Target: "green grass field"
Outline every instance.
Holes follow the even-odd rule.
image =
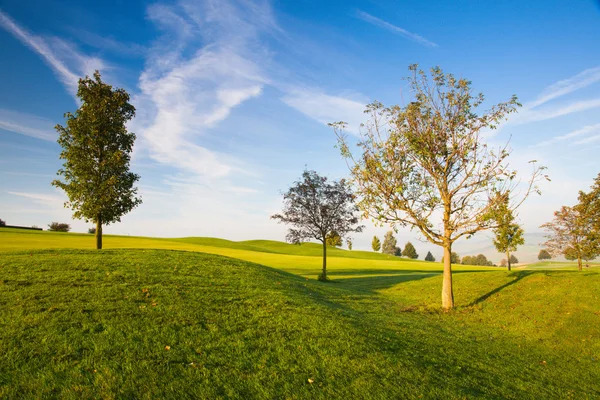
[[[595,267],[579,272],[569,264],[560,268],[537,265],[508,273],[497,268],[457,267],[454,277],[457,308],[447,313],[440,311],[441,265],[362,252],[332,249],[328,265],[332,282],[324,283],[314,280],[320,269],[320,246],[312,245],[295,246],[269,241],[232,242],[206,238],[164,239],[105,236],[106,250],[94,251],[92,235],[21,231],[0,228],[0,398],[288,398],[292,399],[495,398],[600,398],[600,270]]]

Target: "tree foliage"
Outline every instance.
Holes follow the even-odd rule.
[[[425,261],[435,262],[435,258],[429,250],[425,258]]]
[[[4,220],[0,219],[0,227],[4,227],[6,226],[6,222]]]
[[[508,261],[506,266],[510,272],[513,258],[511,252],[516,251],[519,246],[524,244],[525,242],[523,229],[515,222],[513,212],[510,207],[508,194],[496,193],[496,206],[490,211],[490,217],[495,223],[493,244],[499,252],[506,255]]]
[[[494,265],[492,261],[488,260],[486,256],[482,254],[478,254],[477,256],[464,256],[462,259],[462,264],[465,265],[486,266],[492,266]]]
[[[484,102],[484,96],[473,94],[468,80],[443,73],[440,68],[433,68],[429,77],[415,65],[411,65],[408,81],[415,99],[403,107],[398,106],[386,107],[378,101],[368,105],[366,111],[370,120],[364,125],[357,156],[351,151],[343,122],[331,124],[338,136],[341,153],[347,160],[361,199],[359,205],[366,217],[394,226],[409,226],[417,230],[429,241],[444,248],[445,257],[442,296],[442,306],[447,309],[453,307],[452,273],[450,259],[452,244],[461,237],[468,237],[482,230],[494,227],[494,222],[486,217],[494,205],[492,193],[500,192],[509,196],[519,185],[516,171],[509,168],[508,159],[510,152],[507,145],[495,150],[488,147],[482,140],[482,131],[494,128],[520,105],[515,95],[507,102],[495,105],[479,116],[476,111]],[[511,205],[514,210],[535,188],[534,183],[541,175],[542,168],[536,168],[534,163],[533,174],[520,202]],[[442,220],[438,223],[434,220],[439,214]]]
[[[382,253],[392,255],[396,255],[397,251],[397,241],[394,235],[394,231],[389,231],[385,233],[382,249]]]
[[[374,236],[371,244],[372,246],[373,251],[377,252],[380,251],[381,247],[381,243],[379,238],[376,236]]]
[[[300,180],[296,181],[283,196],[283,211],[270,217],[281,223],[291,225],[286,236],[287,241],[293,243],[300,243],[310,239],[315,239],[323,243],[323,268],[319,280],[327,280],[326,263],[326,255],[327,239],[334,231],[341,239],[352,232],[361,232],[364,226],[359,225],[358,208],[355,203],[355,197],[346,181],[342,180],[329,182],[327,178],[320,176],[314,171],[305,170]]]
[[[552,257],[550,253],[545,249],[541,249],[538,255],[538,260],[548,260],[552,259]]]
[[[349,250],[351,251],[353,247],[353,243],[351,239],[349,238],[346,240],[348,249]]]
[[[335,247],[340,247],[344,244],[343,243],[342,239],[338,233],[334,231],[332,231],[327,235],[326,242],[328,246]]]
[[[513,254],[511,254],[510,257],[509,262],[510,260],[510,264],[518,264],[519,262],[518,258]]]
[[[129,103],[129,94],[123,89],[115,89],[101,80],[100,74],[97,70],[92,78],[88,77],[79,80],[77,96],[82,104],[75,113],[66,112],[66,126],[56,125],[59,136],[58,142],[62,148],[60,158],[65,162],[57,174],[63,177],[64,181],[54,180],[52,184],[64,190],[69,198],[65,205],[73,210],[73,217],[96,223],[96,248],[102,248],[102,226],[121,221],[121,217],[140,204],[141,200],[134,185],[140,177],[130,171],[130,158],[136,136],[127,130],[126,123],[135,116],[135,107]]]
[[[418,258],[418,254],[414,246],[411,242],[407,242],[403,250],[402,251],[402,256],[407,257],[412,259],[416,259]]]
[[[65,223],[53,222],[48,225],[49,229],[49,231],[62,232],[68,232],[72,229],[71,228],[70,224]]]

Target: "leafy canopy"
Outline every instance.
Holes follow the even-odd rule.
[[[372,249],[376,252],[378,252],[381,248],[381,244],[380,239],[376,236],[374,236],[372,242]]]

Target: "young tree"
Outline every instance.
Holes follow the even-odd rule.
[[[508,163],[510,152],[507,145],[496,150],[488,148],[482,138],[482,131],[495,127],[519,106],[515,95],[507,102],[493,106],[485,113],[478,115],[475,110],[484,102],[483,94],[473,95],[468,80],[444,73],[438,68],[432,68],[430,78],[415,65],[409,67],[412,74],[408,79],[415,99],[405,106],[386,107],[378,101],[368,105],[365,112],[371,117],[362,130],[358,156],[353,155],[344,131],[345,122],[330,124],[338,135],[340,152],[347,160],[361,200],[359,204],[365,217],[394,226],[408,226],[418,230],[427,240],[444,248],[444,265],[442,295],[442,307],[449,310],[454,304],[451,262],[452,245],[456,240],[493,227],[493,221],[485,218],[494,205],[492,194],[496,192],[504,193],[511,198],[519,184],[516,171],[510,169]],[[534,163],[533,175],[523,191],[523,198],[510,207],[515,210],[535,188],[534,184],[541,175],[542,168],[536,168]],[[441,219],[440,224],[433,218],[439,215]]]
[[[396,255],[397,251],[397,241],[395,237],[394,238],[394,233],[393,231],[389,231],[385,234],[382,249],[382,253],[392,255]]]
[[[511,254],[509,260],[509,265],[512,264],[518,264],[519,262],[518,258],[513,254]]]
[[[328,246],[335,247],[341,247],[343,243],[342,239],[338,233],[334,231],[332,231],[327,235],[326,242]]]
[[[353,247],[353,243],[351,239],[349,238],[347,238],[346,243],[347,241],[348,250],[350,250],[351,251]]]
[[[511,252],[516,251],[519,246],[524,244],[525,240],[523,236],[524,232],[522,228],[514,221],[514,216],[510,206],[508,196],[498,193],[497,196],[496,206],[491,212],[490,216],[495,223],[493,244],[500,253],[506,254],[508,262],[507,269],[511,272],[511,265],[514,257],[511,257]]]
[[[548,260],[552,259],[552,257],[550,253],[545,249],[541,249],[538,255],[538,260]]]
[[[378,252],[379,252],[381,248],[381,244],[380,239],[376,236],[374,236],[372,242],[372,247],[373,251]]]
[[[425,261],[435,262],[435,258],[429,250],[425,258]]]
[[[412,244],[411,242],[407,242],[402,252],[402,256],[407,257],[413,259],[417,259],[418,255],[415,248]]]
[[[293,227],[288,230],[286,240],[293,243],[300,243],[308,239],[315,239],[323,243],[323,261],[322,272],[319,276],[319,280],[327,280],[326,262],[327,246],[327,236],[336,231],[340,238],[344,238],[348,234],[352,232],[361,232],[364,226],[357,225],[359,221],[357,214],[358,208],[355,204],[355,197],[346,181],[344,180],[328,182],[328,178],[320,176],[314,171],[305,170],[300,180],[295,182],[283,196],[284,204],[282,213],[270,217]]]
[[[550,253],[555,256],[562,255],[566,256],[578,261],[578,269],[582,271],[582,259],[594,259],[600,252],[599,245],[592,222],[582,211],[582,207],[577,206],[573,207],[562,206],[561,210],[555,212],[553,220],[541,226],[549,232],[548,239],[544,244]]]
[[[60,232],[69,232],[71,228],[69,224],[65,223],[53,222],[52,223],[48,225],[49,229],[49,231]]]
[[[88,228],[88,234],[95,234],[96,232],[96,227],[90,227],[92,228]]]
[[[56,125],[55,129],[60,133],[58,141],[62,148],[60,158],[65,162],[56,175],[62,175],[65,181],[55,180],[51,184],[64,190],[70,200],[64,205],[74,210],[73,217],[87,221],[96,223],[96,249],[102,249],[102,226],[121,221],[121,217],[141,203],[134,185],[140,177],[130,171],[130,158],[136,135],[127,131],[126,123],[135,116],[135,107],[129,103],[129,94],[123,89],[115,89],[101,80],[100,74],[97,70],[92,78],[88,77],[79,80],[77,96],[82,104],[75,113],[66,112],[66,126]]]
[[[506,259],[502,259],[500,262],[500,266],[502,267],[506,267],[507,265],[507,261]]]

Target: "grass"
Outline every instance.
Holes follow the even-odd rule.
[[[596,267],[580,272],[568,268],[559,270],[525,269],[509,273],[491,268],[458,268],[454,278],[457,309],[447,314],[439,310],[441,280],[439,263],[335,257],[330,260],[332,283],[322,283],[312,278],[319,272],[311,256],[275,252],[284,247],[272,242],[237,242],[241,246],[263,247],[271,252],[216,245],[214,240],[107,237],[106,242],[114,249],[99,251],[74,249],[94,242],[89,235],[34,233],[21,236],[3,229],[0,233],[0,398],[317,398],[600,398],[600,273]],[[259,265],[235,256],[264,260]],[[235,255],[206,254],[205,249]]]

